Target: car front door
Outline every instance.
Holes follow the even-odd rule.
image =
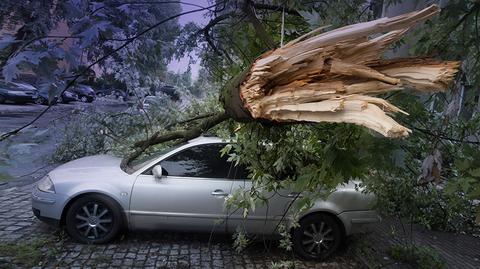
[[[137,179],[134,185],[131,198],[130,213],[134,227],[141,229],[164,229],[198,231],[211,231],[224,232],[226,228],[224,204],[224,199],[230,192],[233,183],[227,177],[230,164],[225,157],[221,157],[219,151],[225,144],[216,144],[205,144],[189,147],[163,159],[159,163],[162,167],[162,177],[158,179],[153,176],[151,171],[153,166],[143,172]]]

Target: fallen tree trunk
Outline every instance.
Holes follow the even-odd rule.
[[[393,120],[387,113],[407,113],[383,99],[373,96],[386,92],[410,88],[426,92],[445,91],[458,69],[459,61],[441,61],[423,58],[397,59],[386,60],[381,58],[382,53],[394,42],[399,40],[412,26],[437,14],[440,10],[435,4],[426,9],[390,18],[383,18],[373,21],[348,26],[320,34],[322,29],[317,29],[288,43],[283,47],[271,50],[263,54],[248,68],[234,78],[226,85],[221,93],[221,99],[226,113],[212,116],[190,129],[161,134],[157,133],[152,137],[135,145],[137,150],[127,159],[126,163],[139,155],[151,145],[173,140],[184,141],[200,135],[212,127],[230,118],[236,121],[245,122],[257,121],[274,123],[313,122],[345,122],[364,126],[388,137],[405,137],[412,131]],[[266,33],[257,19],[249,13],[258,37],[262,38]],[[271,38],[263,42],[271,47]]]
[[[422,91],[441,91],[445,90],[457,71],[460,62],[415,58],[386,60],[379,58],[389,45],[401,38],[407,30],[419,22],[428,19],[439,12],[439,7],[432,5],[426,9],[390,18],[383,18],[373,21],[347,26],[321,34],[316,30],[287,44],[283,47],[266,52],[257,59],[248,70],[238,76],[223,92],[223,101],[226,112],[236,121],[307,122],[343,122],[361,125],[376,131],[387,137],[403,137],[408,135],[411,131],[388,116],[385,112],[405,112],[385,100],[372,96],[385,92],[410,88]],[[374,38],[369,37],[373,35],[380,35]]]

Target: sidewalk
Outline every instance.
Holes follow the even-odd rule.
[[[445,268],[472,269],[480,268],[480,238],[470,235],[449,233],[445,232],[431,231],[424,228],[419,225],[413,225],[412,233],[414,243],[418,245],[427,246],[435,249],[441,257],[445,265]],[[410,225],[406,223],[405,228],[407,233],[407,237],[400,238],[403,234],[403,229],[399,223],[389,220],[385,220],[372,226],[372,233],[365,235],[365,239],[370,249],[377,257],[377,264],[375,265],[368,263],[371,268],[413,268],[407,265],[398,264],[386,254],[389,247],[406,242],[403,240],[410,240]],[[393,229],[397,235],[395,239],[392,234]]]

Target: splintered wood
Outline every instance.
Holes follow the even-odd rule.
[[[253,64],[240,87],[240,97],[244,106],[250,113],[253,118],[282,122],[306,121],[311,122],[343,122],[361,125],[376,131],[388,137],[403,137],[408,135],[411,131],[391,118],[387,113],[393,112],[407,113],[386,101],[373,95],[406,88],[410,88],[426,92],[446,90],[458,69],[459,62],[419,58],[395,59],[386,60],[381,58],[381,54],[387,49],[390,44],[400,39],[412,26],[437,14],[440,10],[435,4],[426,9],[390,18],[383,18],[373,21],[347,26],[321,34],[319,28],[287,44],[283,47],[264,54]],[[374,38],[369,37],[376,34],[382,34]]]

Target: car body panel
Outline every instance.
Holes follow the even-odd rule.
[[[198,145],[225,144],[230,142],[218,138],[202,137],[190,141],[166,153],[140,164],[135,171],[126,172],[120,168],[121,159],[106,155],[100,155],[78,159],[62,165],[50,172],[49,176],[54,183],[56,194],[46,193],[36,190],[32,194],[32,205],[42,216],[60,220],[63,211],[68,202],[85,193],[102,193],[114,199],[122,208],[131,229],[158,229],[200,231],[210,232],[214,229],[219,232],[234,232],[238,226],[243,227],[250,233],[270,234],[275,231],[280,221],[289,221],[283,215],[285,210],[290,206],[298,194],[287,190],[283,190],[271,196],[268,205],[259,205],[244,219],[242,210],[225,210],[224,205],[224,197],[241,187],[248,189],[251,185],[251,181],[239,179],[166,176],[158,178],[149,173],[153,166],[182,151]],[[305,212],[303,216],[319,212],[326,212],[336,216],[342,223],[346,235],[356,232],[361,225],[378,221],[378,216],[372,209],[373,196],[363,193],[354,182],[338,186],[336,191],[328,195],[326,199],[317,199],[313,207]],[[225,193],[219,196],[211,194],[220,190]]]
[[[86,97],[89,103],[90,102],[94,100],[95,100],[96,96],[95,92],[90,86],[79,84],[80,85],[75,85],[72,89],[73,92],[77,94],[79,99],[83,98],[81,97]]]
[[[0,95],[7,101],[18,103],[29,103],[34,102],[35,98],[37,98],[38,94],[38,90],[31,85],[24,83],[20,83],[0,81]]]
[[[61,97],[61,101],[64,103],[66,103],[76,101],[78,100],[78,95],[72,91],[68,90],[66,90],[62,93]]]
[[[242,227],[248,233],[253,233],[272,234],[276,229],[280,221],[288,219],[284,217],[284,212],[288,209],[288,205],[293,201],[294,197],[289,197],[290,191],[286,190],[282,190],[277,193],[268,193],[264,196],[269,198],[267,202],[257,205],[253,211],[248,214],[247,218],[243,218],[243,210],[238,210],[234,208],[230,209],[228,213],[227,228],[228,232],[232,233],[236,231],[238,227]],[[249,190],[253,184],[248,180],[235,180],[232,188],[232,192],[240,189]]]
[[[120,169],[120,165],[121,159],[107,155],[99,155],[95,156],[81,158],[62,165],[53,170],[49,174],[50,178],[54,181],[56,194],[62,197],[67,197],[67,199],[60,199],[59,204],[65,208],[69,201],[85,193],[97,193],[104,194],[112,198],[119,203],[128,219],[129,214],[128,211],[132,187],[136,177],[129,175]],[[56,215],[59,216],[58,212]]]
[[[216,190],[228,191],[230,189],[232,182],[228,180],[215,180],[204,178],[194,178],[167,176],[157,179],[152,175],[139,175],[135,183],[132,194],[130,209],[130,213],[133,227],[139,229],[159,229],[178,230],[201,231],[208,231],[212,229],[212,224],[218,222],[215,228],[218,231],[224,231],[226,214],[224,208],[224,197],[218,197],[211,194]]]

